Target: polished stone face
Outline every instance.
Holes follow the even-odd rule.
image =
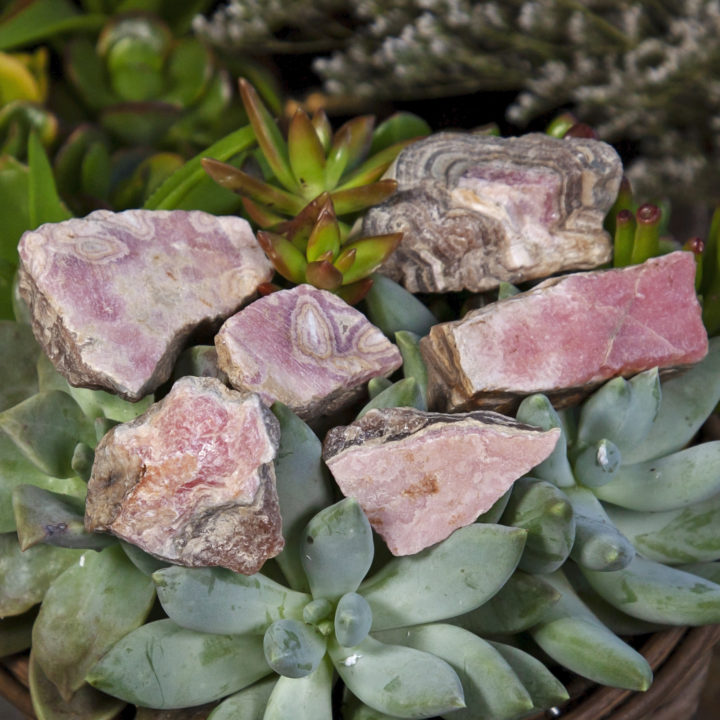
[[[676,252],[625,268],[574,274],[545,281],[532,290],[473,311],[460,320],[434,326],[419,347],[428,366],[430,403],[433,408],[451,411],[475,407],[509,409],[525,395],[541,392],[561,402],[578,398],[614,375],[630,376],[653,367],[668,368],[697,362],[707,354],[708,341],[694,287],[695,263],[691,253]]]
[[[23,235],[19,247],[21,266],[19,278],[20,292],[32,311],[34,332],[50,359],[73,385],[110,390],[130,400],[137,400],[151,392],[169,377],[174,361],[189,337],[199,328],[208,329],[216,326],[255,295],[258,285],[271,279],[272,269],[246,221],[236,217],[216,217],[203,212],[130,210],[120,213],[96,210],[85,218],[44,225]]]
[[[216,565],[249,575],[258,571],[266,560],[282,551],[283,542],[273,463],[279,441],[279,424],[257,395],[229,390],[215,378],[185,377],[177,381],[168,395],[135,421],[114,427],[98,445],[88,489],[86,512],[86,528],[110,532],[162,559],[191,567]]]

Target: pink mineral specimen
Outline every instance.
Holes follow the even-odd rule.
[[[258,392],[268,404],[278,400],[287,405],[303,418],[308,419],[320,414],[328,414],[357,399],[367,381],[375,377],[389,375],[402,364],[402,358],[397,348],[358,311],[333,294],[307,285],[301,285],[289,290],[279,291],[258,300],[226,321],[215,339],[220,367],[227,374],[234,388]]]
[[[108,531],[159,558],[187,566],[221,566],[243,574],[254,574],[268,558],[274,557],[284,548],[273,464],[279,441],[279,423],[257,395],[230,390],[215,378],[186,377],[177,381],[167,396],[134,421],[114,427],[98,444],[88,489],[85,523],[87,530]]]
[[[544,432],[493,412],[480,411],[464,414],[427,413],[410,408],[373,409],[349,426],[335,428],[327,434],[323,448],[323,456],[342,492],[347,496],[356,498],[376,532],[381,535],[394,555],[413,554],[446,538],[455,530],[471,523],[505,493],[516,479],[544,460],[552,452],[560,434],[559,428]]]
[[[139,400],[169,378],[175,359],[189,338],[199,330],[213,329],[255,295],[258,285],[271,279],[272,269],[246,221],[235,217],[218,217],[198,211],[160,211],[130,210],[117,214],[102,209],[82,218],[44,226],[24,234],[18,247],[21,260],[19,290],[32,311],[34,334],[56,367],[73,385],[111,390],[129,400]]]
[[[524,396],[533,393],[546,393],[557,405],[576,400],[603,382],[617,375],[629,376],[654,367],[666,368],[698,362],[707,353],[708,341],[694,287],[695,265],[691,252],[676,252],[627,268],[574,274],[548,280],[526,292],[471,312],[461,320],[434,326],[419,346],[428,367],[430,407],[451,412],[479,407],[508,411]]]

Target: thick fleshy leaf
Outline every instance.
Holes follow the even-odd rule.
[[[393,385],[392,381],[384,377],[376,377],[368,381],[368,395],[371,400],[378,396],[379,394]]]
[[[276,123],[250,83],[242,77],[239,81],[240,91],[243,103],[257,140],[266,160],[277,178],[289,191],[296,193],[300,189],[291,169],[288,153],[288,147]]]
[[[478,516],[475,522],[497,524],[499,522],[512,494],[512,485],[487,511]]]
[[[516,570],[496,595],[474,610],[449,621],[479,635],[515,634],[524,631],[538,623],[546,615],[549,608],[560,599],[560,594],[540,576],[531,575]]]
[[[0,374],[3,380],[0,390],[0,411],[7,409],[26,399],[38,391],[38,387],[35,366],[40,350],[34,338],[31,328],[26,325],[9,321],[0,321],[0,346],[4,349],[0,358]]]
[[[311,200],[325,189],[325,151],[313,125],[308,116],[302,109],[298,109],[292,119],[288,129],[288,152],[290,166],[295,179],[300,187],[300,192],[307,200]]]
[[[56,188],[51,166],[42,144],[35,131],[30,133],[28,145],[29,185],[29,217],[32,229],[44,223],[65,221],[72,216],[60,199]]]
[[[30,648],[32,641],[31,637],[33,624],[37,615],[38,607],[33,607],[28,612],[18,615],[0,619],[0,659],[26,650]]]
[[[372,409],[382,408],[403,407],[413,407],[421,410],[425,410],[427,406],[420,387],[415,378],[411,377],[397,381],[371,399],[360,411],[356,417],[359,419]]]
[[[335,294],[342,299],[349,305],[355,305],[365,298],[370,290],[374,282],[372,278],[368,277],[348,285],[342,286],[335,291]]]
[[[394,716],[392,716],[370,707],[362,702],[345,689],[342,711],[342,716],[344,720],[394,720]]]
[[[0,414],[0,426],[15,443],[27,458],[44,472],[54,477],[70,477],[73,473],[71,462],[74,449],[78,441],[82,441],[91,446],[95,445],[95,433],[91,422],[86,418],[77,404],[68,394],[58,391],[52,391],[37,394]]]
[[[273,670],[284,677],[296,679],[306,677],[315,671],[324,657],[326,649],[326,639],[318,633],[316,629],[300,621],[288,618],[274,621],[266,631],[263,638],[263,646],[267,663]]]
[[[432,326],[438,322],[430,310],[419,300],[400,285],[384,275],[374,273],[372,277],[374,281],[373,285],[365,299],[368,317],[373,324],[377,326],[390,338],[394,337],[394,333],[401,330],[410,331],[422,337],[427,334]]]
[[[269,229],[285,221],[284,217],[278,213],[274,212],[263,205],[255,202],[246,196],[241,197],[242,205],[248,217],[259,227],[265,229]]]
[[[277,678],[274,675],[254,684],[227,698],[216,707],[208,716],[207,720],[263,720],[266,709],[267,702],[277,682]]]
[[[455,717],[461,720],[473,720],[478,717],[499,718],[512,718],[533,708],[531,697],[506,660],[491,644],[462,628],[445,624],[432,624],[381,633],[379,638],[384,642],[395,643],[429,653],[446,661],[457,674],[462,684],[466,707],[452,712],[448,717]]]
[[[406,647],[384,644],[368,636],[360,645],[351,649],[343,648],[331,639],[329,646],[329,652],[336,670],[351,692],[367,705],[380,711],[401,718],[425,718],[459,709],[465,706],[461,682],[454,670],[446,662],[431,654]]]
[[[327,201],[320,211],[314,226],[311,231],[307,246],[306,254],[308,261],[314,261],[318,260],[327,253],[331,255],[330,260],[335,259],[340,247],[340,232],[337,221],[329,195]]]
[[[372,625],[372,612],[368,603],[362,596],[356,593],[348,593],[338,600],[334,621],[335,636],[339,644],[345,647],[352,647],[360,643],[368,634]]]
[[[369,152],[371,157],[377,153],[399,142],[418,138],[428,135],[432,132],[431,128],[424,119],[410,112],[396,112],[380,124],[374,131]]]
[[[397,181],[393,179],[385,179],[373,183],[331,192],[330,196],[337,216],[355,213],[382,202],[391,196],[397,189]]]
[[[88,533],[84,527],[84,500],[78,497],[53,492],[31,485],[19,485],[13,489],[13,504],[19,541],[23,550],[40,543],[44,543],[60,547],[99,550],[117,542],[113,536],[100,533]]]
[[[323,148],[324,152],[329,150],[332,139],[332,128],[326,113],[323,109],[318,109],[313,114],[311,120],[312,125]]]
[[[162,709],[182,708],[214,701],[243,689],[272,672],[265,661],[261,636],[232,636],[201,633],[181,628],[170,620],[160,620],[142,626],[124,637],[92,668],[87,677],[88,682],[102,691],[138,705]]]
[[[309,587],[300,558],[301,539],[306,525],[315,514],[333,502],[333,491],[328,472],[322,460],[322,445],[313,431],[286,406],[278,402],[271,407],[280,424],[281,434],[279,448],[274,462],[280,510],[283,521],[283,534],[286,546],[276,560],[293,589],[307,592]]]
[[[258,231],[257,238],[259,243],[277,271],[284,277],[294,283],[299,284],[304,283],[307,266],[307,262],[303,254],[287,239],[280,235],[266,231]]]
[[[343,277],[341,272],[335,268],[329,260],[323,260],[307,263],[305,270],[305,276],[308,283],[316,287],[324,290],[333,291],[340,287],[343,281]]]
[[[614,572],[600,572],[583,569],[583,574],[596,592],[609,602],[627,614],[647,621],[672,625],[702,625],[720,622],[720,585],[705,580],[695,575],[636,556],[628,567]]]
[[[82,551],[39,545],[22,552],[15,533],[0,534],[0,618],[22,614],[42,600],[51,582],[69,566],[78,560]]]
[[[46,675],[55,685],[64,699],[69,700],[74,692],[80,688],[89,669],[121,638],[142,624],[150,610],[154,599],[154,589],[152,581],[135,568],[116,544],[100,552],[88,551],[54,580],[47,592],[33,630],[33,652],[35,659]]]
[[[155,399],[152,394],[145,397],[137,402],[132,403],[110,393],[100,390],[92,390],[85,388],[76,388],[68,385],[67,390],[83,411],[86,416],[90,418],[104,417],[119,422],[128,422],[144,412],[152,405]]]
[[[309,595],[289,590],[261,574],[246,576],[221,568],[188,568],[172,566],[154,573],[153,578],[157,586],[158,596],[166,613],[180,626],[203,632],[222,634],[262,634],[271,623],[282,618],[301,618],[303,608],[311,599]]]
[[[347,498],[321,511],[312,518],[306,527],[302,544],[301,558],[314,598],[338,599],[346,593],[356,591],[371,565],[374,552],[371,527],[359,504],[352,498]]]
[[[8,264],[4,266],[5,270],[16,267],[18,260],[17,245],[22,233],[31,227],[29,218],[28,201],[29,169],[11,156],[0,157],[0,211],[4,219],[4,223],[0,229],[0,259],[5,260]]]
[[[372,141],[372,136],[375,124],[375,120],[374,116],[368,115],[356,117],[348,121],[338,129],[336,137],[347,133],[349,137],[348,144],[348,157],[346,169],[351,171],[366,155]]]
[[[414,140],[407,140],[396,143],[376,153],[365,161],[354,171],[343,177],[339,190],[344,191],[362,187],[379,180],[403,148],[412,143]]]
[[[38,718],[45,720],[75,720],[79,718],[86,720],[111,720],[116,717],[125,705],[124,701],[116,699],[98,691],[86,684],[82,685],[73,695],[70,699],[64,699],[54,684],[45,674],[36,659],[36,653],[32,652],[30,656],[29,669],[29,687],[34,710]]]
[[[688,506],[704,500],[720,492],[720,440],[700,444],[662,458],[631,465],[623,465],[610,483],[594,489],[595,494],[602,500],[630,509],[641,511],[658,512]]]
[[[335,134],[330,148],[327,155],[325,167],[325,187],[329,189],[334,189],[337,185],[347,166],[350,159],[350,150],[352,137],[351,130],[345,127],[338,130]]]
[[[261,720],[286,720],[290,717],[294,720],[332,720],[333,716],[331,698],[333,679],[332,663],[326,657],[313,673],[301,678],[280,677],[275,685],[268,702],[266,712]]]
[[[609,482],[613,479],[620,468],[622,461],[620,450],[613,442],[607,439],[601,439],[600,441],[588,446],[578,454],[575,459],[573,469],[578,482],[586,487],[599,487]]]
[[[422,395],[425,400],[425,409],[427,409],[427,386],[428,380],[427,369],[419,349],[419,342],[420,338],[417,334],[407,331],[399,331],[395,333],[395,341],[403,357],[403,373],[406,378],[414,378]]]
[[[374,272],[397,247],[402,239],[402,233],[394,233],[386,235],[362,238],[345,246],[344,251],[355,250],[355,258],[353,263],[344,274],[343,284],[349,284],[369,275]]]
[[[388,629],[442,620],[470,611],[483,604],[503,586],[517,566],[525,543],[526,532],[520,529],[488,524],[474,524],[457,530],[448,539],[415,555],[395,558],[359,588],[359,592],[369,603],[373,613],[373,630]],[[422,602],[418,602],[418,593],[422,595]]]
[[[124,541],[120,541],[120,545],[127,556],[136,568],[149,577],[159,570],[168,566],[168,563],[160,560],[142,550],[138,547]]]

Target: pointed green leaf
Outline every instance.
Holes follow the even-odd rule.
[[[301,558],[314,598],[337,599],[346,593],[353,592],[357,589],[371,565],[374,551],[370,524],[356,500],[347,498],[321,511],[313,517],[306,527],[302,544]]]
[[[31,639],[32,627],[36,617],[38,608],[35,607],[20,615],[0,619],[0,659],[26,650],[30,648],[32,641]]]
[[[91,533],[86,531],[84,525],[84,512],[85,504],[82,498],[53,492],[31,485],[19,485],[13,489],[13,505],[16,521],[18,537],[23,550],[40,543],[44,543],[60,547],[99,550],[118,541],[112,536],[102,533]]]
[[[347,133],[349,137],[348,152],[348,158],[346,169],[351,170],[365,157],[369,149],[371,143],[375,120],[374,116],[368,115],[356,117],[348,121],[338,129],[336,136],[340,136]]]
[[[419,349],[419,342],[420,338],[417,334],[407,331],[399,331],[395,333],[395,341],[403,357],[403,373],[406,378],[412,377],[416,380],[418,387],[425,402],[425,407],[420,409],[427,409],[427,386],[428,380],[427,369]]]
[[[358,591],[368,602],[373,612],[373,630],[394,628],[441,620],[472,610],[488,600],[503,586],[515,569],[521,557],[526,535],[524,530],[496,525],[474,524],[457,530],[446,540],[415,555],[395,558],[361,586]],[[423,603],[416,602],[419,587],[423,593]]]
[[[338,184],[347,166],[350,159],[351,131],[347,128],[338,130],[334,137],[326,159],[325,172],[325,187],[329,190],[334,189]]]
[[[318,668],[325,654],[326,648],[326,639],[315,628],[300,621],[288,618],[274,621],[267,629],[263,638],[263,646],[267,663],[273,670],[284,677],[296,679],[308,676]]]
[[[157,586],[158,597],[165,611],[177,624],[192,630],[220,634],[262,634],[270,624],[276,620],[287,617],[301,618],[303,608],[311,599],[309,595],[289,590],[259,573],[247,577],[222,568],[188,568],[172,566],[155,572],[153,578]]]
[[[332,128],[326,113],[323,109],[318,109],[313,114],[311,122],[325,153],[328,151],[330,147],[332,139]]]
[[[271,408],[280,423],[281,434],[279,448],[274,462],[280,510],[283,521],[283,533],[286,543],[282,552],[276,559],[292,588],[306,592],[309,588],[300,558],[301,539],[306,525],[315,514],[333,502],[333,491],[326,467],[322,461],[322,446],[314,432],[285,405],[276,401]]]
[[[45,473],[55,477],[70,477],[73,473],[71,462],[74,450],[78,441],[82,441],[91,446],[96,445],[94,428],[74,400],[64,392],[52,391],[37,394],[0,414],[0,426],[15,443],[27,458]]]
[[[345,246],[343,252],[355,250],[355,260],[348,270],[344,273],[343,284],[347,285],[369,275],[377,269],[398,246],[402,238],[401,232],[386,235],[362,238]]]
[[[410,112],[396,112],[380,124],[373,133],[372,142],[369,152],[371,156],[399,142],[426,136],[432,132],[431,128],[424,119]]]
[[[327,202],[318,214],[317,220],[310,234],[307,246],[306,254],[308,261],[315,261],[327,253],[331,253],[331,260],[335,258],[339,251],[340,247],[340,233],[336,217],[333,209],[332,202],[328,197]]]
[[[341,216],[361,211],[371,206],[379,204],[391,196],[397,189],[397,182],[393,179],[388,179],[354,187],[335,190],[330,193],[336,215]]]
[[[357,416],[357,419],[361,418],[371,410],[383,408],[404,407],[413,407],[421,410],[425,410],[427,406],[417,382],[413,377],[400,380],[392,384],[387,388],[375,396],[361,409]]]
[[[84,414],[90,418],[105,417],[120,423],[131,421],[141,414],[148,410],[155,400],[152,394],[145,397],[139,401],[132,403],[110,393],[100,390],[92,390],[85,388],[76,388],[68,385],[68,392],[82,409]]]
[[[211,702],[241,690],[271,672],[265,661],[261,636],[235,636],[207,634],[181,628],[170,620],[160,620],[142,626],[124,637],[92,668],[86,680],[98,689],[135,704],[161,709],[181,708]]]
[[[210,714],[206,720],[263,720],[266,709],[267,702],[278,680],[276,676],[271,676],[254,684],[223,700]]]
[[[70,565],[77,561],[82,551],[39,545],[22,552],[15,533],[0,534],[0,617],[5,617],[22,614],[42,600],[52,580]]]
[[[320,289],[331,291],[338,289],[341,285],[343,281],[342,273],[338,270],[327,260],[316,262],[308,262],[305,271],[306,282]]]
[[[33,653],[36,661],[46,675],[55,685],[64,699],[69,700],[74,692],[80,688],[88,671],[117,641],[142,624],[150,610],[154,600],[153,582],[132,565],[119,546],[115,545],[100,552],[88,551],[53,581],[45,596],[41,609],[33,629]]]
[[[0,259],[4,260],[11,265],[4,265],[6,272],[10,266],[14,268],[18,262],[17,246],[22,233],[32,227],[30,222],[28,205],[29,199],[29,169],[11,156],[0,157],[0,208],[4,221],[0,229]]]
[[[368,381],[368,395],[371,400],[377,397],[379,394],[393,385],[392,381],[384,377],[376,377]]]
[[[342,178],[342,183],[338,189],[340,191],[350,190],[356,188],[361,188],[379,180],[391,165],[402,149],[414,141],[414,139],[398,142],[380,151],[370,157],[355,170]]]
[[[104,694],[85,684],[81,686],[69,700],[64,700],[53,683],[45,674],[37,662],[34,651],[30,654],[29,671],[29,688],[35,713],[40,720],[67,720],[78,718],[85,720],[112,720],[117,717],[124,706],[125,702]]]
[[[489,717],[512,718],[533,708],[531,697],[506,660],[491,644],[462,628],[445,624],[432,624],[381,633],[379,638],[384,642],[401,644],[433,655],[447,662],[457,674],[462,684],[466,707],[455,711],[449,716],[464,720],[473,720],[479,717]]]
[[[309,200],[313,199],[325,189],[325,151],[313,125],[308,116],[302,109],[298,109],[290,122],[288,133],[288,146],[289,161],[292,172],[299,186],[302,196]]]
[[[291,169],[288,153],[288,147],[276,123],[254,89],[247,80],[241,78],[239,83],[242,100],[259,146],[262,150],[265,158],[277,178],[290,192],[297,193],[300,189]]]
[[[350,284],[342,286],[333,292],[349,305],[355,305],[364,299],[367,295],[373,284],[373,279],[368,277]]]
[[[30,134],[28,143],[29,185],[29,213],[30,227],[35,228],[44,223],[60,222],[68,219],[72,216],[61,201],[58,195],[50,164],[41,142],[34,130]]]
[[[382,330],[388,337],[392,338],[395,332],[402,330],[410,331],[422,337],[427,334],[432,326],[438,322],[436,318],[424,304],[401,286],[386,276],[376,273],[372,275],[374,282],[365,300],[368,316],[371,322]]]
[[[0,359],[0,376],[4,379],[0,388],[0,411],[13,406],[37,392],[37,378],[35,370],[35,364],[40,351],[29,326],[9,321],[0,321],[0,345],[4,349]]]
[[[298,678],[280,677],[276,684],[268,701],[267,708],[262,720],[286,720],[291,717],[295,720],[332,720],[333,716],[331,698],[333,680],[333,672],[331,662],[327,658],[322,661],[314,672],[306,677]]]
[[[499,301],[511,297],[520,293],[520,290],[514,285],[508,282],[500,282],[498,289],[498,295],[497,300]]]
[[[257,226],[263,229],[270,229],[286,220],[281,214],[274,212],[267,207],[253,201],[248,197],[242,195],[241,202],[246,214]]]
[[[257,238],[259,243],[277,271],[284,277],[294,283],[301,284],[305,281],[307,262],[304,256],[294,245],[281,235],[264,231],[258,231]]]
[[[343,648],[331,639],[329,652],[336,670],[351,692],[367,705],[382,712],[402,718],[430,717],[464,707],[463,689],[460,680],[455,672],[446,662],[431,654],[406,647],[385,644],[369,637],[353,649]]]

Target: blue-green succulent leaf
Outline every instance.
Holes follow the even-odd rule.
[[[68,219],[72,216],[60,199],[56,188],[51,166],[42,144],[36,132],[32,131],[29,137],[28,147],[29,181],[29,210],[30,228],[37,228],[40,224],[61,222]]]
[[[520,529],[488,524],[473,524],[457,530],[445,541],[411,556],[394,558],[371,578],[362,584],[358,591],[368,601],[373,613],[373,630],[382,630],[437,621],[471,611],[491,598],[506,582],[517,566],[525,544],[526,532]]]
[[[97,689],[135,704],[160,709],[182,708],[212,702],[245,688],[272,672],[265,660],[261,636],[216,635],[184,629],[168,619],[149,623],[128,634],[113,647],[88,673],[86,680]]]
[[[374,552],[371,527],[356,499],[348,498],[320,511],[307,525],[302,544],[301,558],[314,598],[338,599],[347,592],[355,592],[371,565]]]
[[[392,381],[384,377],[376,377],[368,381],[368,394],[370,399],[372,400],[385,390],[392,386]]]
[[[263,644],[266,660],[269,666],[277,673],[288,678],[303,678],[315,672],[326,652],[326,639],[311,626],[297,620],[288,618],[274,621],[264,633]]]
[[[329,644],[329,653],[337,672],[351,692],[367,705],[381,712],[400,718],[427,718],[464,707],[463,689],[459,678],[449,664],[434,655],[411,648],[385,644],[368,636],[360,645],[350,649],[341,647],[332,639]]]
[[[146,575],[151,576],[157,571],[168,566],[168,563],[157,558],[145,552],[135,545],[128,543],[124,541],[120,541],[120,545],[127,556],[136,568]]]
[[[357,416],[358,419],[362,417],[368,412],[373,409],[401,407],[412,407],[424,411],[427,407],[427,402],[424,397],[420,386],[414,377],[408,377],[395,382],[375,396],[361,409]]]
[[[302,618],[303,607],[311,600],[309,595],[290,590],[259,573],[248,576],[242,575],[223,568],[190,568],[171,566],[153,573],[160,602],[168,616],[181,626],[189,629],[216,634],[262,634],[272,622],[286,617]]]
[[[345,647],[352,647],[360,643],[368,634],[372,625],[372,612],[368,603],[362,596],[356,593],[347,593],[338,600],[334,621],[335,636],[339,644]]]
[[[211,713],[206,720],[263,720],[268,700],[278,680],[274,675],[258,682],[225,699]]]
[[[275,685],[267,704],[267,708],[262,720],[286,720],[290,717],[294,720],[332,720],[333,715],[332,710],[331,696],[333,683],[333,669],[329,658],[325,657],[320,663],[315,671],[308,675],[300,678],[293,678],[281,676]]]
[[[414,378],[417,384],[423,399],[423,407],[418,409],[427,410],[427,394],[428,378],[427,369],[419,349],[419,343],[420,337],[416,334],[409,331],[399,331],[395,333],[395,341],[403,357],[403,373],[406,378]]]
[[[403,330],[410,331],[421,337],[427,334],[432,326],[438,322],[430,310],[412,294],[386,276],[374,272],[373,277],[373,284],[365,298],[365,302],[368,316],[371,322],[378,327],[391,339],[396,332]]]
[[[0,321],[0,345],[4,349],[0,358],[0,375],[3,379],[0,389],[0,411],[7,409],[28,398],[38,391],[38,385],[35,364],[40,351],[29,326],[11,321]]]
[[[578,482],[586,487],[599,487],[611,481],[619,471],[622,461],[620,450],[613,442],[607,439],[602,439],[597,442],[586,447],[575,457],[574,472]]]

